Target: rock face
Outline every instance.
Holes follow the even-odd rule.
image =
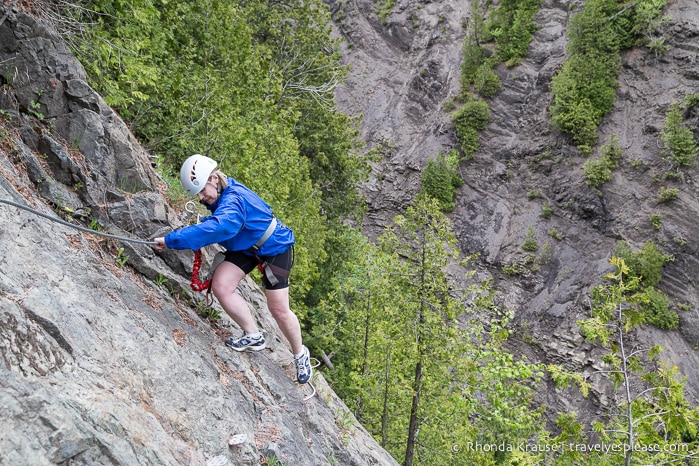
[[[589,291],[610,270],[608,259],[620,238],[636,248],[651,240],[676,259],[664,267],[660,288],[676,303],[680,318],[679,331],[662,331],[651,328],[640,331],[638,344],[659,343],[666,349],[664,355],[687,376],[687,397],[696,405],[699,401],[699,291],[694,280],[699,272],[696,235],[699,210],[696,164],[685,172],[683,181],[672,184],[679,189],[679,198],[671,204],[657,203],[658,178],[666,169],[659,146],[659,133],[671,104],[699,90],[699,3],[694,0],[668,1],[667,52],[660,57],[644,47],[624,51],[616,105],[600,126],[600,145],[615,134],[624,153],[612,180],[598,190],[586,185],[582,169],[584,160],[565,136],[552,129],[548,113],[551,80],[566,57],[566,30],[569,19],[582,6],[582,2],[543,0],[535,21],[538,28],[527,56],[518,67],[496,69],[504,89],[488,101],[493,120],[480,137],[480,150],[460,167],[464,183],[457,196],[456,207],[450,216],[464,253],[481,253],[483,271],[493,277],[502,305],[516,310],[521,331],[512,342],[517,351],[538,360],[561,363],[580,370],[590,370],[595,350],[581,339],[576,321],[589,315]],[[361,131],[369,149],[379,148],[383,156],[365,189],[371,209],[365,220],[366,231],[374,236],[412,201],[419,189],[420,171],[431,157],[456,147],[456,141],[445,105],[459,94],[461,54],[469,1],[416,2],[397,1],[383,23],[373,1],[358,0],[351,2],[330,2],[337,30],[348,42],[343,54],[351,69],[350,78],[336,93],[341,110],[363,117]],[[540,247],[548,243],[552,254],[548,261],[515,277],[503,273],[503,266],[527,263],[521,245],[530,226]],[[592,410],[587,399],[572,400],[550,389],[541,393],[541,400],[555,411],[573,409],[583,414]],[[601,382],[595,386],[597,402],[609,395],[609,386]],[[662,216],[662,228],[657,230],[649,223],[652,213]],[[699,117],[695,108],[685,121],[696,129]],[[541,215],[544,204],[551,209],[551,217],[545,220]],[[563,240],[555,239],[547,233],[555,229]]]
[[[265,307],[264,296],[251,279],[241,287],[262,328],[268,331],[271,349],[260,354],[240,354],[226,349],[221,340],[235,331],[226,316],[217,325],[203,319],[192,309],[204,296],[188,291],[192,260],[191,253],[173,251],[157,256],[148,245],[122,242],[85,233],[0,202],[0,464],[9,466],[61,464],[84,465],[259,465],[272,460],[295,465],[394,465],[394,460],[374,442],[325,383],[319,368],[314,384],[319,394],[305,402],[310,387],[297,387],[290,365],[292,356]],[[183,225],[160,192],[164,190],[151,167],[148,157],[120,119],[87,84],[83,69],[52,30],[32,17],[1,7],[0,19],[0,198],[29,206],[49,216],[73,217],[109,233],[132,238],[151,239],[157,232]]]

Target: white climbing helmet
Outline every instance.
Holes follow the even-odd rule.
[[[182,166],[180,173],[180,180],[182,185],[187,193],[193,196],[197,195],[205,186],[209,178],[217,166],[217,162],[210,158],[200,154],[195,154],[186,159]]]

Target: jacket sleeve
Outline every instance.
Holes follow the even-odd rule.
[[[239,196],[233,194],[221,199],[219,205],[213,213],[198,224],[189,226],[172,232],[165,237],[165,241],[168,247],[174,249],[186,249],[197,250],[208,245],[221,242],[232,238],[238,234],[245,222],[245,210],[243,201]]]

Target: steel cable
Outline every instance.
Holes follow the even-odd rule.
[[[6,199],[0,199],[0,203],[7,204],[32,213],[39,216],[47,219],[90,234],[138,244],[154,245],[158,244],[154,241],[148,241],[131,238],[115,235],[100,232],[78,225],[73,224],[57,217],[51,216],[29,207]]]

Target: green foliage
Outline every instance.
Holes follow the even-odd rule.
[[[601,158],[589,160],[584,164],[583,169],[585,175],[586,183],[591,186],[598,187],[612,178],[612,169],[605,159]]]
[[[500,79],[497,74],[493,71],[491,63],[487,61],[480,66],[479,66],[475,74],[474,83],[475,90],[481,95],[486,98],[491,97],[501,90],[502,87]]]
[[[657,201],[660,203],[667,203],[672,201],[676,199],[679,195],[679,190],[676,188],[669,188],[662,185],[659,190]]]
[[[638,38],[636,42],[637,44],[646,46],[658,55],[662,55],[668,48],[666,44],[665,30],[670,21],[669,17],[663,15],[663,8],[667,5],[667,0],[638,0],[632,12],[633,30],[634,36]]]
[[[212,322],[219,322],[222,312],[222,311],[209,306],[204,305],[199,308],[199,314],[206,319],[210,320]]]
[[[699,93],[694,93],[696,94],[691,94],[685,95],[682,105],[683,109],[690,110],[699,105]]]
[[[490,121],[490,110],[486,102],[479,99],[475,99],[467,102],[459,109],[453,117],[456,133],[460,141],[462,151],[467,157],[473,155],[478,147],[478,131],[485,129]]]
[[[358,156],[358,131],[354,129],[358,122],[350,119],[335,109],[320,107],[314,112],[306,112],[304,117],[295,128],[294,134],[299,143],[299,153],[310,160],[309,172],[314,188],[319,193],[323,212],[331,219],[360,218],[364,215],[364,200],[357,187],[361,182],[367,181],[370,169],[367,159]]]
[[[128,110],[130,106],[142,104],[150,100],[149,92],[155,88],[158,77],[157,65],[149,62],[155,57],[164,53],[165,39],[157,31],[158,13],[156,6],[150,1],[136,3],[127,1],[121,2],[107,0],[102,2],[94,2],[91,6],[92,10],[82,9],[69,13],[68,15],[81,19],[83,23],[93,25],[85,31],[88,38],[81,42],[76,41],[72,43],[76,53],[90,77],[91,84],[100,91],[106,102],[129,120],[130,115]]]
[[[589,154],[597,140],[596,128],[598,123],[596,113],[588,100],[581,100],[576,83],[570,78],[566,72],[570,67],[566,62],[563,66],[563,70],[553,78],[552,85],[554,102],[550,110],[554,126],[560,131],[570,133],[573,137],[573,142],[583,154]]]
[[[536,28],[533,18],[540,8],[540,0],[525,0],[521,1],[507,0],[499,3],[497,8],[492,12],[487,27],[496,44],[497,56],[499,61],[506,62],[507,66],[512,66],[518,64],[519,60],[527,55],[529,46]]]
[[[457,113],[454,117],[457,127],[467,127],[479,130],[485,129],[490,121],[490,109],[485,101],[478,99],[473,99],[465,104]]]
[[[498,443],[504,441],[515,444],[540,431],[540,412],[531,408],[532,385],[542,376],[540,368],[504,351],[502,345],[508,336],[507,323],[510,317],[493,306],[488,282],[475,282],[468,289],[454,289],[447,278],[446,267],[457,254],[456,240],[438,202],[428,196],[421,196],[380,238],[380,247],[369,243],[358,233],[344,232],[347,254],[355,259],[336,264],[339,271],[328,293],[311,312],[316,322],[311,340],[335,352],[335,370],[326,375],[358,419],[399,462],[441,465],[464,464],[490,464],[507,459],[512,453],[472,452],[463,447],[469,442]],[[488,315],[484,323],[480,315]]]
[[[679,324],[679,318],[676,312],[671,310],[669,301],[666,295],[656,288],[662,278],[661,269],[667,262],[673,260],[672,256],[662,254],[654,243],[648,242],[638,251],[634,252],[626,242],[620,242],[614,250],[614,255],[624,262],[625,266],[623,278],[632,280],[638,286],[632,290],[635,294],[628,299],[637,305],[646,323],[665,329],[676,329]]]
[[[568,29],[568,35],[569,39],[568,50],[572,53],[585,55],[589,53],[597,53],[603,56],[618,54],[621,47],[619,42],[623,39],[624,29],[628,26],[626,17],[621,12],[621,8],[615,0],[584,0],[583,10],[573,16]],[[617,22],[620,17],[621,21]]]
[[[684,123],[679,104],[674,103],[669,111],[660,137],[664,145],[663,152],[667,160],[675,169],[680,170],[691,166],[694,164],[699,153],[699,145],[695,140],[692,130]]]
[[[661,291],[654,288],[646,288],[636,296],[639,307],[644,317],[644,321],[649,324],[662,329],[677,329],[679,325],[679,318],[678,314],[670,309],[670,302],[667,296]]]
[[[564,238],[563,234],[562,234],[555,228],[553,228],[548,231],[549,236],[559,241],[562,241]]]
[[[475,81],[478,71],[485,64],[485,54],[483,48],[477,42],[466,40],[462,52],[463,60],[461,66],[461,73],[462,87],[468,90],[468,86]]]
[[[38,110],[41,108],[41,104],[38,102],[33,100],[31,101],[30,101],[28,110],[31,115],[40,120],[44,118],[44,115]]]
[[[541,216],[545,219],[550,219],[552,215],[552,210],[548,203],[547,203],[542,206]]]
[[[476,77],[477,71],[484,63],[488,54],[485,48],[481,45],[483,41],[487,40],[487,31],[485,27],[485,14],[480,1],[473,1],[470,5],[470,13],[467,25],[467,33],[464,42],[462,54],[461,75],[461,85],[464,90],[464,96],[468,95],[467,89],[474,81]]]
[[[661,230],[660,229],[662,225],[662,216],[659,214],[655,213],[651,215],[650,222],[653,227],[657,230]]]
[[[486,24],[485,9],[489,6],[489,2],[483,3],[479,1],[471,2],[471,14],[467,25],[468,33],[464,41],[462,71],[461,75],[463,94],[465,101],[469,96],[469,88],[472,84],[476,92],[487,98],[493,96],[502,89],[500,79],[493,70],[494,65],[499,62],[506,62],[507,66],[514,66],[526,55],[535,29],[533,18],[540,6],[540,0],[527,0],[522,2],[508,1],[501,2],[497,8],[493,10]],[[483,44],[491,40],[495,40],[495,54]]]
[[[263,49],[273,64],[272,68],[281,87],[276,105],[278,109],[288,110],[289,115],[284,123],[297,143],[299,154],[309,160],[308,170],[314,191],[320,192],[321,209],[329,219],[360,218],[364,212],[364,203],[357,186],[369,178],[370,167],[367,159],[357,156],[361,145],[358,136],[359,120],[350,118],[338,111],[334,101],[335,88],[347,74],[348,67],[341,63],[339,39],[331,38],[331,26],[328,8],[321,2],[296,0],[291,2],[267,3],[253,2],[249,4],[252,11],[248,19],[256,30],[254,37],[256,46]]]
[[[315,283],[326,253],[335,253],[325,247],[329,226],[362,216],[364,204],[357,185],[369,176],[368,161],[358,156],[357,122],[341,114],[334,105],[334,88],[347,72],[341,63],[337,39],[332,38],[328,8],[321,1],[259,2],[238,3],[227,0],[207,0],[200,2],[157,2],[153,0],[107,0],[90,4],[93,10],[79,9],[72,14],[88,23],[83,42],[73,41],[76,53],[88,72],[90,82],[121,115],[142,144],[155,154],[166,179],[175,179],[182,161],[193,153],[203,153],[219,161],[221,169],[259,193],[294,231],[297,239],[295,277],[292,298],[295,308],[301,311],[309,289]]]
[[[533,228],[529,226],[522,245],[522,249],[533,252],[537,251],[539,247],[536,238]]]
[[[533,18],[540,6],[540,0],[512,1],[508,0],[500,3],[486,24],[486,9],[490,6],[490,2],[473,1],[470,5],[470,15],[466,26],[468,30],[463,45],[463,61],[461,67],[461,98],[467,103],[456,114],[453,119],[456,133],[460,143],[460,148],[466,158],[471,157],[478,149],[478,131],[485,129],[490,119],[488,106],[484,101],[472,100],[471,87],[481,96],[486,98],[493,97],[502,89],[502,83],[493,68],[498,61],[505,61],[508,66],[514,66],[526,55],[535,29]],[[491,40],[495,40],[495,51],[483,44]]]
[[[453,152],[447,155],[440,152],[435,159],[430,159],[421,176],[421,191],[431,197],[438,200],[442,211],[448,212],[453,210],[455,206],[454,199],[456,195],[456,189],[464,183],[458,170],[459,159],[457,154]]]
[[[585,452],[585,456],[572,449],[557,454],[556,464],[580,464],[584,458],[586,464],[667,464],[673,462],[685,462],[691,465],[699,456],[699,440],[697,436],[699,423],[699,408],[693,407],[684,399],[684,385],[687,379],[681,377],[678,368],[657,360],[663,349],[658,346],[638,349],[630,345],[630,335],[642,322],[641,313],[636,306],[638,283],[623,259],[614,256],[610,261],[615,270],[605,276],[606,283],[593,289],[593,308],[591,318],[578,322],[588,341],[598,342],[608,351],[602,358],[603,368],[596,373],[607,375],[614,385],[619,401],[612,417],[603,421],[594,421],[592,435],[605,444],[621,446],[613,450]],[[559,416],[558,424],[562,433],[552,441],[567,444],[582,444],[591,441],[574,414]],[[561,388],[573,383],[580,383],[584,396],[589,388],[586,376],[565,371],[559,367],[551,366],[550,370],[553,378]]]
[[[617,85],[616,78],[621,65],[621,60],[618,54],[612,55],[603,55],[595,50],[584,54],[580,53],[575,54],[564,63],[561,69],[552,80],[553,103],[550,109],[552,120],[556,128],[573,136],[573,143],[585,154],[590,153],[597,140],[597,128],[603,116],[611,110],[615,101],[615,92]]]
[[[393,6],[395,5],[395,0],[379,0],[376,5],[377,9],[377,13],[381,22],[381,24],[386,25],[387,23],[387,17],[391,14]]]
[[[623,260],[628,268],[630,277],[638,277],[641,281],[641,285],[645,288],[657,286],[660,282],[662,277],[661,271],[663,266],[669,261],[673,260],[672,256],[666,255],[661,252],[653,242],[646,242],[640,250],[634,252],[628,243],[621,241],[614,250],[613,254]]]
[[[621,154],[621,150],[618,145],[618,139],[615,135],[611,137],[610,143],[602,148],[600,158],[589,160],[584,164],[583,169],[587,184],[596,187],[598,187],[612,178],[613,170],[618,167]]]
[[[115,257],[115,261],[120,267],[124,267],[130,258],[130,256],[124,252],[124,248],[122,247],[120,248],[119,248],[116,256]]]
[[[543,197],[543,195],[541,191],[537,190],[529,190],[527,193],[527,199],[530,200],[541,198]]]
[[[503,264],[502,269],[505,274],[511,276],[515,276],[522,275],[525,271],[525,269],[523,265],[518,263],[514,263],[512,264]]]
[[[169,280],[160,273],[158,275],[153,281],[157,288],[161,288],[165,286]]]
[[[549,109],[554,126],[560,131],[570,134],[576,147],[584,154],[589,154],[597,141],[596,130],[603,116],[609,113],[614,105],[618,74],[621,66],[620,51],[639,43],[647,45],[659,55],[666,49],[663,29],[668,20],[661,15],[667,0],[639,0],[630,5],[614,0],[585,0],[583,10],[572,17],[568,30],[568,51],[570,56],[552,80],[553,103]],[[598,172],[602,167],[589,168]]]
[[[586,0],[582,11],[572,17],[568,31],[568,49],[570,56],[552,82],[553,102],[550,108],[551,117],[556,128],[572,135],[574,144],[584,153],[589,153],[597,140],[596,129],[604,115],[610,112],[615,101],[615,92],[617,85],[617,78],[621,65],[619,28],[624,17],[615,15],[621,10],[615,0]]]
[[[89,228],[90,229],[94,231],[99,232],[103,231],[103,228],[99,221],[97,219],[93,219],[90,221]]]
[[[542,265],[550,263],[553,256],[553,251],[551,246],[549,242],[545,242],[536,258],[537,262]]]

